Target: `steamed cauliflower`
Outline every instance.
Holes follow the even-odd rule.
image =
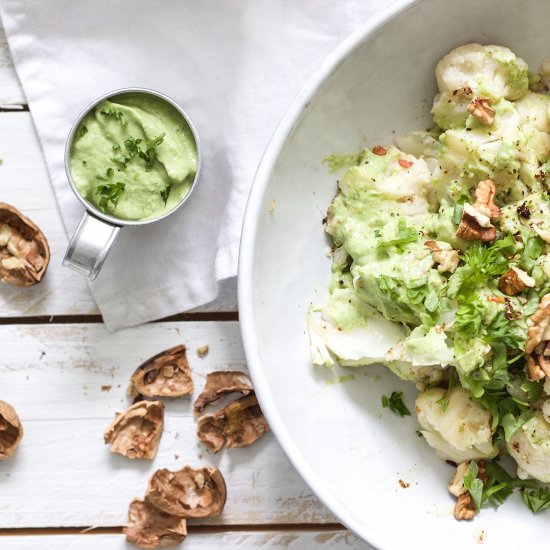
[[[530,477],[546,483],[550,481],[550,424],[546,421],[542,412],[537,412],[533,417],[516,431],[511,438],[507,446],[508,451],[518,464],[517,476],[522,479]]]
[[[448,391],[441,388],[431,388],[418,395],[416,402],[416,410],[422,433],[429,445],[433,447],[441,458],[459,463],[465,461],[483,458],[492,458],[498,454],[498,449],[492,444],[492,433],[491,429],[492,417],[490,413],[473,400],[468,391],[460,386],[456,386]]]

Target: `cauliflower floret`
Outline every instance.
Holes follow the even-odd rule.
[[[517,475],[522,479],[529,477],[534,478],[542,482],[550,482],[550,424],[546,421],[542,412],[537,412],[534,416],[514,433],[507,445],[508,451],[518,464]]]
[[[492,443],[492,433],[491,428],[492,418],[491,414],[471,398],[469,392],[460,386],[456,386],[449,391],[439,388],[431,388],[420,394],[416,401],[416,410],[419,422],[422,428],[422,433],[430,446],[434,448],[441,458],[451,460],[457,463],[483,458],[492,458],[498,454],[498,449]],[[440,399],[448,401],[447,407],[441,405]]]
[[[410,380],[422,383],[427,380],[432,383],[442,379],[444,370],[454,359],[454,352],[447,346],[445,333],[439,326],[433,327],[428,331],[421,326],[414,329],[406,339],[400,342],[386,354],[387,365],[396,375],[405,380]]]
[[[510,100],[516,100],[525,95],[528,89],[528,68],[526,63],[509,49],[505,47],[488,45],[484,46],[477,44],[466,44],[451,51],[440,60],[436,67],[436,77],[440,93],[452,94],[457,91],[470,89],[475,96],[487,97],[493,100],[504,98]]]
[[[340,329],[330,322],[321,318],[317,315],[310,313],[307,319],[307,324],[309,335],[312,360],[315,365],[334,366],[333,355],[341,366],[362,366],[377,363],[382,363],[388,350],[407,334],[403,326],[386,320],[376,313],[364,325],[347,330]]]

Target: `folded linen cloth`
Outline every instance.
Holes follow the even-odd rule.
[[[97,280],[89,285],[108,328],[114,330],[174,314],[206,303],[216,298],[219,281],[236,275],[240,232],[246,201],[259,159],[285,110],[306,79],[337,44],[375,12],[391,4],[393,0],[200,0],[48,0],[0,0],[1,13],[13,58],[33,116],[67,233],[72,235],[84,210],[67,184],[64,168],[64,141],[75,118],[93,100],[111,90],[126,87],[147,87],[166,93],[182,106],[196,126],[203,146],[203,172],[196,190],[184,207],[166,220],[149,226],[123,229]]]

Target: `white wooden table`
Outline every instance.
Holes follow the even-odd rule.
[[[158,455],[153,462],[132,461],[109,452],[101,436],[116,412],[130,404],[126,392],[129,375],[143,360],[165,348],[184,342],[188,347],[196,386],[200,392],[206,373],[218,369],[246,369],[237,322],[235,281],[227,283],[216,302],[174,319],[109,334],[105,329],[83,278],[60,265],[67,241],[26,101],[12,66],[4,34],[0,27],[0,179],[0,200],[17,206],[44,230],[52,250],[52,260],[45,280],[34,288],[22,289],[0,284],[0,398],[16,406],[26,433],[14,459],[0,463],[0,550],[14,550],[35,548],[107,550],[129,548],[121,532],[131,497],[143,495],[149,475],[158,468],[205,464],[220,466],[228,485],[228,500],[222,517],[189,523],[189,535],[182,548],[212,550],[221,548],[362,549],[371,548],[344,529],[311,492],[287,460],[271,433],[247,449],[226,450],[212,456],[196,439],[191,400],[184,399],[167,402],[166,426]],[[196,357],[196,347],[208,343],[211,352],[203,359]]]

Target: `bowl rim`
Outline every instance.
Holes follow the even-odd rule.
[[[289,107],[270,140],[262,156],[254,178],[246,207],[240,243],[238,274],[238,302],[240,329],[246,359],[262,410],[276,438],[290,461],[310,488],[330,511],[347,527],[364,540],[380,549],[401,550],[396,546],[390,544],[384,534],[367,521],[359,523],[348,517],[344,508],[332,500],[332,492],[321,477],[312,472],[300,448],[289,436],[284,422],[279,414],[277,405],[271,397],[267,380],[262,373],[261,363],[255,322],[253,294],[253,270],[255,263],[255,240],[259,217],[264,212],[263,199],[274,167],[286,141],[303,111],[328,76],[353,52],[377,31],[394,19],[425,0],[397,0],[391,5],[369,17],[362,25],[342,42],[321,64],[308,79]]]

